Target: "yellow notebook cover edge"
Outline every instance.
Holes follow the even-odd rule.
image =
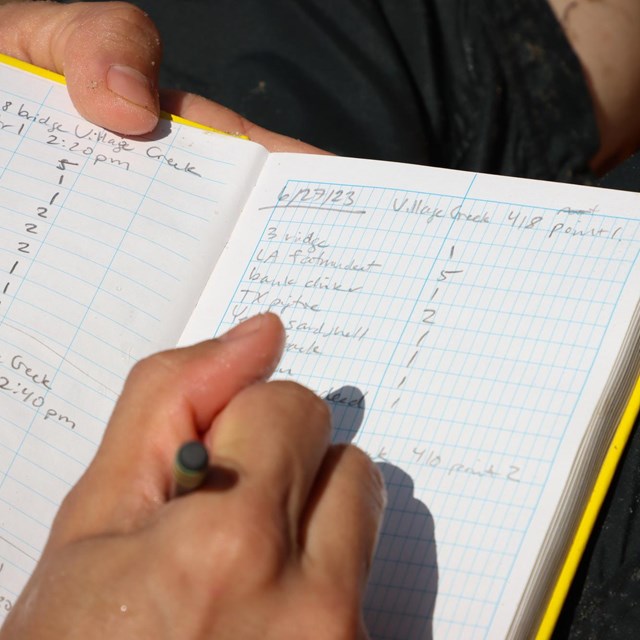
[[[640,413],[640,377],[636,384],[607,452],[581,519],[536,635],[536,640],[548,640],[552,634],[574,577],[603,503],[636,420]]]
[[[58,83],[67,85],[64,75],[59,74],[4,54],[0,53],[0,62]],[[173,122],[216,133],[240,138],[249,140],[248,136],[226,132],[221,130],[188,120],[179,116],[161,110],[160,116]]]

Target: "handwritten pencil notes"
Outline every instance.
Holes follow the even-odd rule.
[[[0,63],[0,543],[0,613],[9,609],[36,563],[58,504],[92,457],[130,364],[156,349],[207,338],[258,312],[278,312],[287,328],[286,350],[276,375],[301,381],[323,396],[333,411],[336,441],[355,441],[377,461],[387,481],[389,502],[366,602],[366,620],[373,638],[518,638],[534,629],[577,518],[635,376],[639,376],[640,207],[637,195],[410,166],[312,155],[269,154],[254,144],[165,122],[150,136],[128,140],[84,122],[72,109],[63,86]]]
[[[362,161],[272,155],[200,302],[183,339],[190,341],[205,330],[205,319],[220,317],[219,331],[261,310],[279,313],[287,329],[287,348],[277,375],[297,379],[320,393],[332,405],[337,440],[358,442],[380,465],[388,483],[390,502],[368,596],[366,618],[373,638],[507,637],[594,408],[613,366],[640,292],[640,209],[637,196],[585,189]],[[531,630],[544,603],[541,589],[519,624]]]
[[[62,85],[0,63],[0,406],[0,611],[8,610],[34,567],[60,501],[91,460],[130,365],[145,354],[174,345],[224,244],[267,152],[252,144],[165,121],[147,138],[126,139],[84,121],[75,112]]]

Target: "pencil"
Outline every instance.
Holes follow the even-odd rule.
[[[209,461],[207,450],[201,441],[188,441],[180,447],[176,455],[173,468],[174,484],[174,491],[175,495],[182,495],[198,488],[204,481],[207,474]]]

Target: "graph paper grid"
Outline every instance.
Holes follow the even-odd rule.
[[[474,178],[470,176],[466,195],[389,189],[377,186],[287,180],[277,189],[278,199],[259,201],[257,208],[269,216],[227,307],[219,332],[253,313],[270,310],[280,314],[288,331],[287,349],[278,374],[300,380],[325,397],[334,411],[336,441],[354,441],[376,459],[388,484],[389,504],[367,596],[366,620],[373,639],[485,638],[511,581],[513,568],[540,503],[571,420],[584,397],[584,387],[640,250],[639,219],[593,211],[577,213],[504,201],[469,197]]]

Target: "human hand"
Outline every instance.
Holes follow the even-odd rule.
[[[153,22],[140,10],[123,2],[77,3],[63,5],[52,2],[18,2],[0,6],[0,52],[65,75],[70,96],[79,112],[85,117],[95,123],[123,134],[133,135],[148,132],[156,126],[159,114],[157,78],[161,55],[161,46],[159,36]]]
[[[63,5],[52,2],[14,2],[0,7],[0,52],[65,75],[70,96],[81,115],[98,125],[125,135],[138,135],[154,130],[161,110],[158,89],[158,73],[161,57],[161,42],[156,27],[148,16],[135,6],[122,2],[75,3]],[[321,151],[300,141],[263,129],[229,110],[203,98],[180,92],[169,92],[163,95],[162,106],[164,110],[224,131],[245,134],[270,150],[317,153]]]
[[[272,372],[284,343],[283,327],[274,315],[266,314],[247,321],[218,340],[153,356],[132,369],[95,459],[62,505],[39,564],[0,632],[1,639],[86,640],[155,638],[168,640],[341,639],[366,637],[360,614],[361,600],[383,506],[383,490],[379,473],[368,457],[353,446],[329,446],[329,415],[322,400],[295,383],[262,381]],[[183,441],[202,438],[209,448],[212,471],[202,489],[170,500],[173,456]]]

